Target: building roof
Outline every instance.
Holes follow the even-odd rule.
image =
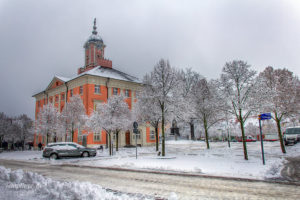
[[[97,67],[82,73],[74,77],[70,78],[68,78],[60,76],[55,75],[51,82],[50,83],[44,91],[38,93],[33,95],[33,97],[47,90],[53,81],[54,79],[58,79],[66,83],[72,80],[76,79],[85,75],[89,75],[101,77],[108,78],[130,82],[138,83],[142,83],[138,78],[125,73],[120,71],[113,68],[110,68],[98,66]]]
[[[70,80],[70,78],[68,78],[60,76],[55,75],[55,78],[57,78],[64,82],[66,82]]]
[[[78,75],[70,80],[72,80],[84,75],[90,75],[102,77],[109,78],[113,79],[126,81],[130,82],[141,83],[141,81],[137,78],[135,77],[120,71],[113,68],[110,68],[98,66],[94,68]]]

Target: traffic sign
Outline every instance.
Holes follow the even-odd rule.
[[[259,117],[260,120],[268,120],[272,118],[271,113],[262,113],[264,114],[260,114]]]
[[[133,128],[136,129],[138,128],[138,123],[137,122],[133,122]]]

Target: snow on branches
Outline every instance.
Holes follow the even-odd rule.
[[[257,104],[254,93],[255,92],[254,87],[256,79],[255,80],[256,71],[250,69],[250,65],[243,61],[239,60],[235,60],[231,62],[227,62],[223,68],[219,83],[219,86],[223,94],[224,100],[227,100],[230,106],[228,112],[234,115],[239,122],[242,134],[243,143],[244,151],[244,158],[248,161],[247,147],[246,149],[245,135],[244,124],[251,113],[257,108]]]
[[[47,141],[48,143],[48,138],[51,137],[55,136],[56,133],[59,127],[58,125],[59,123],[59,113],[57,109],[55,108],[53,104],[49,103],[49,104],[43,106],[43,107],[40,111],[37,116],[36,125],[36,129],[37,133],[39,133],[47,137]]]
[[[67,102],[63,110],[60,115],[59,126],[60,126],[60,130],[59,132],[63,135],[67,133],[71,133],[72,139],[73,142],[74,140],[74,133],[75,129],[82,128],[84,128],[88,118],[86,114],[86,111],[81,98],[79,95],[73,95],[75,96],[71,97],[69,102]]]
[[[260,95],[265,97],[261,102],[261,110],[264,112],[273,112],[273,118],[277,124],[278,136],[280,140],[282,152],[286,153],[285,147],[283,143],[281,128],[281,122],[284,118],[291,117],[295,115],[299,115],[300,103],[299,97],[300,83],[298,78],[293,75],[293,73],[286,69],[277,69],[275,70],[271,67],[267,67],[264,71],[260,73],[258,79],[259,87],[263,89]]]
[[[153,99],[155,104],[158,104],[161,113],[162,133],[162,156],[165,156],[165,122],[167,114],[170,113],[173,105],[176,100],[175,95],[176,89],[179,83],[178,76],[178,72],[175,68],[171,67],[168,61],[161,59],[155,66],[153,70],[150,74],[146,74],[143,80],[145,92],[152,95],[151,99]]]

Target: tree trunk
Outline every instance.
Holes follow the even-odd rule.
[[[207,149],[210,149],[209,143],[208,130],[207,124],[206,117],[204,117],[203,124],[204,124],[205,136],[206,140],[205,138],[206,141]]]
[[[231,147],[230,140],[231,142],[231,137],[227,126],[227,133],[228,145],[229,149]]]
[[[161,106],[162,112],[162,156],[165,156],[165,132],[164,128],[165,130],[165,126],[164,122],[165,124],[165,120],[164,116],[165,118],[164,113],[165,115],[164,110],[164,105]]]
[[[74,142],[74,132],[73,123],[72,125],[72,131],[71,129],[72,137],[72,142]]]
[[[189,124],[190,124],[190,130],[191,136],[191,140],[195,140],[194,129],[194,124],[192,120]]]
[[[109,139],[108,137],[109,145],[109,154],[111,157],[112,153],[112,149],[111,138],[111,133],[108,134]]]
[[[116,151],[118,151],[118,148],[119,144],[118,146],[119,140],[119,131],[117,131],[116,134]]]
[[[158,128],[158,122],[156,126],[155,125],[155,130],[156,144],[156,151],[159,151],[159,141]]]
[[[242,134],[243,149],[244,151],[244,159],[247,160],[248,160],[248,157],[246,144],[245,135],[244,124],[243,119],[241,115],[241,110],[239,110],[239,115],[240,113],[239,118],[240,126]]]
[[[106,131],[106,145],[105,147],[107,150],[108,146],[108,139],[109,135]]]
[[[0,148],[2,148],[3,136],[0,136]]]
[[[282,153],[286,153],[286,148],[285,150],[284,142],[282,136],[280,121],[278,118],[277,113],[275,113],[275,119],[278,131],[278,136],[280,141],[280,145],[281,147]]]

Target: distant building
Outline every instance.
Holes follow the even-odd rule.
[[[36,98],[35,115],[36,119],[40,110],[45,104],[49,103],[53,104],[61,113],[67,101],[74,95],[79,94],[83,101],[87,114],[90,115],[99,103],[106,102],[109,97],[113,95],[118,95],[122,93],[127,97],[126,101],[131,111],[136,101],[136,92],[141,88],[141,83],[138,78],[127,74],[118,70],[114,69],[111,60],[105,59],[104,55],[105,45],[102,39],[97,33],[96,20],[95,18],[92,34],[84,44],[85,54],[85,63],[84,67],[79,68],[75,77],[71,78],[67,78],[59,76],[55,76],[44,91],[32,96]],[[100,133],[94,133],[86,135],[77,131],[76,129],[74,136],[74,142],[81,144],[83,140],[86,141],[88,146],[99,146],[107,143],[106,133],[103,131]],[[155,143],[155,137],[154,130],[148,125],[140,126],[140,133],[137,137],[138,144],[143,146]],[[131,130],[126,131],[126,132],[119,134],[119,146],[135,145],[135,136]],[[46,143],[46,136],[44,136],[40,133],[35,133],[34,142],[35,147],[40,142],[44,144]],[[52,141],[65,141],[66,139],[57,137],[59,138],[51,138]],[[70,133],[68,139],[70,142]]]

